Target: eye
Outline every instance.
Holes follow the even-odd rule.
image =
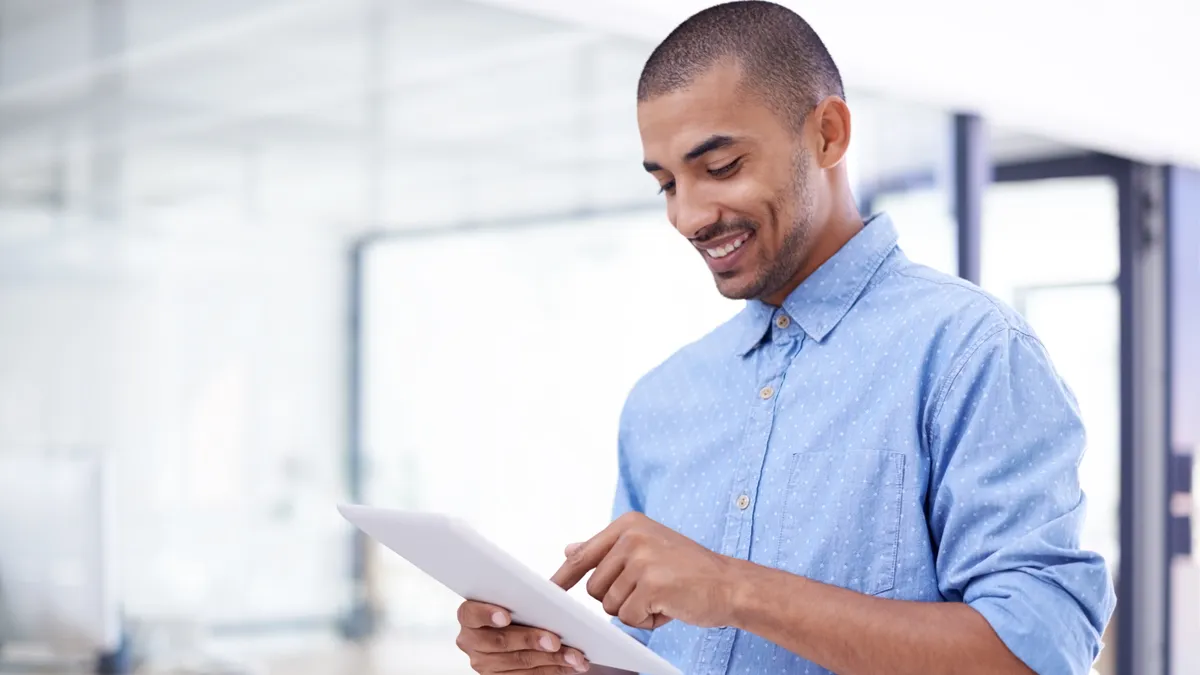
[[[661,185],[658,194],[668,193],[669,194],[674,192],[675,186],[675,181],[671,180]]]
[[[708,170],[708,173],[715,178],[720,178],[725,177],[733,173],[740,165],[741,159],[740,157],[720,167]]]

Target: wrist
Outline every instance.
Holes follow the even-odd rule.
[[[726,577],[728,581],[726,591],[727,599],[725,625],[744,630],[749,619],[757,613],[758,599],[758,589],[763,582],[762,577],[766,569],[740,559],[730,559],[730,570]]]

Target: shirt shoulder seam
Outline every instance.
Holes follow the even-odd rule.
[[[1041,349],[1045,349],[1044,345],[1038,337],[1029,331],[1009,323],[1004,323],[996,326],[988,331],[974,342],[956,363],[935,396],[935,403],[931,411],[928,424],[927,437],[931,443],[936,440],[936,420],[940,414],[950,391],[956,383],[970,361],[985,343],[1002,333],[1018,336],[1022,339],[1028,340]]]
[[[1000,334],[1016,330],[1006,322],[992,327],[970,344],[965,352],[955,363],[950,372],[943,381],[942,385],[937,390],[928,423],[927,434],[931,448],[937,437],[937,428],[936,421],[940,415],[951,390],[958,381],[970,361],[985,344]]]

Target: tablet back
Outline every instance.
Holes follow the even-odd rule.
[[[486,602],[507,608],[512,614],[514,623],[541,628],[559,635],[564,643],[581,650],[592,663],[649,675],[681,675],[679,670],[598,614],[591,611],[551,581],[542,577],[484,538],[463,521],[443,515],[392,510],[356,505],[341,505],[338,509],[348,521],[463,598]]]

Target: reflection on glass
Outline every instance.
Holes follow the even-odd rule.
[[[1047,349],[1058,371],[1076,396],[1088,434],[1088,449],[1079,468],[1080,481],[1088,499],[1087,518],[1081,540],[1083,546],[1103,554],[1115,575],[1119,570],[1120,425],[1119,294],[1115,284],[1119,269],[1118,198],[1115,182],[1105,176],[1004,183],[990,186],[984,198],[982,229],[982,286],[1023,313]],[[1096,669],[1103,674],[1112,673],[1115,661],[1115,641],[1109,636]]]
[[[720,297],[703,262],[656,211],[648,214],[487,233],[450,234],[424,239],[397,238],[377,244],[368,252],[364,280],[364,438],[369,460],[367,500],[375,504],[443,511],[460,515],[533,568],[548,575],[561,563],[563,546],[589,536],[607,524],[615,482],[617,421],[624,398],[636,379],[681,346],[702,336],[741,307]],[[398,628],[440,630],[453,623],[455,600],[394,556],[379,556],[386,608]]]

